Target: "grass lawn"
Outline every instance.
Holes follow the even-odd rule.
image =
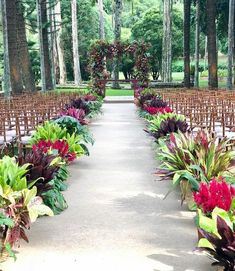
[[[132,96],[134,95],[134,91],[133,90],[121,89],[116,89],[106,88],[106,96]],[[88,91],[87,90],[86,88],[73,88],[75,87],[62,88],[58,87],[56,91],[61,92],[76,92],[76,91],[82,94],[84,94]]]
[[[134,95],[133,90],[127,89],[112,89],[108,86],[107,85],[106,92],[106,96],[132,96]],[[86,94],[88,90],[86,86],[85,85],[82,87],[77,88],[73,86],[58,87],[57,90],[59,92],[68,92],[73,91],[71,92],[76,92],[76,91],[82,94]],[[182,82],[184,77],[184,73],[182,72],[174,72],[172,75],[174,81]],[[199,80],[200,88],[207,88],[208,86],[208,80]],[[226,88],[226,81],[219,81],[219,88]]]
[[[121,89],[113,89],[107,88],[106,91],[106,96],[132,96],[134,95],[134,91],[133,90]]]
[[[172,73],[173,81],[178,81],[182,82],[184,77],[184,73],[182,72],[174,72]],[[208,80],[200,80],[199,83],[200,88],[207,88],[208,86]],[[219,81],[218,84],[219,84],[219,88],[225,88],[226,86],[226,81]]]

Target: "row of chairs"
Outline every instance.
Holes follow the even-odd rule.
[[[185,115],[189,123],[191,128],[195,131],[199,129],[205,128],[212,132],[219,137],[224,137],[235,138],[235,93],[230,91],[218,91],[184,90],[164,90],[162,91],[157,91],[175,112],[181,114]]]
[[[45,94],[37,93],[35,94],[26,94],[19,96],[14,96],[9,99],[0,98],[0,106],[1,110],[0,119],[0,154],[5,154],[12,151],[13,153],[15,148],[20,152],[22,152],[24,146],[28,144],[32,135],[35,131],[37,126],[48,120],[54,119],[54,118],[59,116],[60,112],[66,104],[70,102],[72,98],[73,99],[79,98],[79,95],[75,93],[64,93],[58,94],[53,93]]]

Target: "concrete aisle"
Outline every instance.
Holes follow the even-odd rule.
[[[169,182],[156,182],[152,174],[156,167],[151,140],[143,131],[144,123],[138,118],[134,104],[104,104],[104,113],[90,126],[97,141],[91,151],[91,156],[82,159],[70,167],[71,173],[68,190],[65,194],[69,207],[65,212],[58,216],[52,218],[44,217],[34,224],[29,234],[30,244],[22,243],[16,264],[11,259],[1,267],[3,271],[32,271],[53,270],[60,271],[64,270],[75,271],[164,271],[211,271],[210,263],[205,256],[194,255],[192,251],[196,244],[197,234],[192,218],[192,214],[184,210],[180,205],[178,192],[171,193],[166,200],[162,200],[169,188]]]

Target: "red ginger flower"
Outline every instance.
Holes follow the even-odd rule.
[[[232,186],[227,184],[222,177],[219,181],[214,178],[211,182],[207,184],[203,183],[200,183],[200,187],[199,192],[194,192],[193,194],[194,200],[199,208],[206,214],[212,213],[211,212],[215,209],[213,208],[218,207],[226,211],[229,211],[231,207],[232,201],[234,199],[235,195],[235,190]]]

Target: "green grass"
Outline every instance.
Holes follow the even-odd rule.
[[[134,95],[134,91],[133,90],[119,89],[113,89],[107,88],[106,91],[106,96],[132,96]]]
[[[182,82],[184,77],[184,73],[182,72],[174,72],[172,73],[173,81],[178,81]],[[208,86],[208,80],[199,80],[199,84],[200,88],[207,88]],[[226,86],[226,81],[220,81],[218,82],[219,88],[225,88]]]

